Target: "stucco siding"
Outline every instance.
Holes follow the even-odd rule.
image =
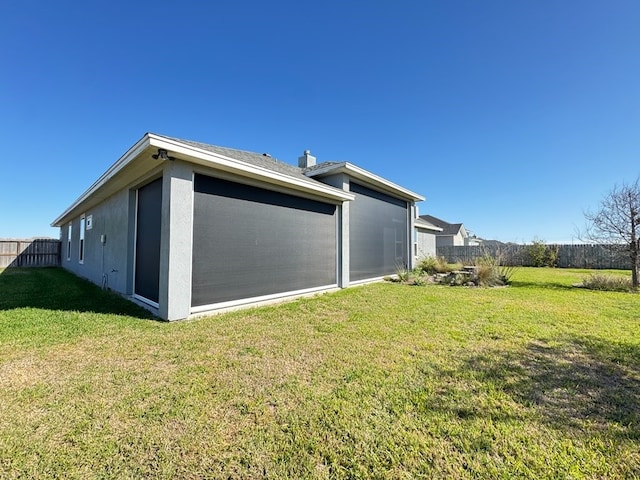
[[[62,267],[97,284],[131,297],[165,320],[175,320],[211,311],[326,291],[376,279],[395,272],[400,267],[411,268],[413,260],[415,202],[423,197],[347,162],[324,162],[315,167],[299,168],[271,158],[266,155],[147,133],[121,156],[116,162],[51,224],[60,228]],[[154,197],[161,211],[138,208],[146,195],[139,190],[161,178],[161,195]],[[151,213],[154,217],[153,230],[148,228]],[[70,224],[71,230],[69,254],[67,243]]]
[[[422,230],[417,230],[416,235],[416,257],[419,258],[430,257],[428,256],[435,257],[436,255],[436,235],[430,232]]]
[[[79,262],[81,216],[74,217],[72,224],[71,257],[67,259],[67,235],[68,223],[61,227],[62,250],[61,261],[62,267],[99,285],[105,285],[110,289],[120,293],[127,293],[127,255],[129,236],[129,195],[128,191],[121,191],[85,213],[85,222],[91,216],[91,228],[85,228],[84,249],[84,262]],[[105,235],[106,243],[101,243],[101,235]]]

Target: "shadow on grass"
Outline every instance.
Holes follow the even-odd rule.
[[[90,312],[104,314],[111,314],[124,315],[142,319],[157,319],[153,314],[123,297],[113,292],[103,290],[89,281],[82,279],[59,267],[46,267],[44,268],[10,268],[0,271],[0,310],[10,310],[20,308],[35,308],[48,310]]]
[[[556,429],[595,433],[607,432],[611,435],[640,441],[640,347],[630,344],[605,342],[599,339],[573,337],[559,343],[550,344],[543,341],[531,342],[524,351],[507,354],[497,352],[469,357],[462,362],[461,373],[471,376],[486,386],[490,385],[500,389],[515,401],[528,408],[533,408],[543,421]]]

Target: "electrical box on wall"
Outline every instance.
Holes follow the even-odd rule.
[[[103,244],[106,244],[106,235],[104,234],[102,234],[100,238],[100,242]]]
[[[86,230],[91,230],[92,228],[92,215],[88,215],[87,217],[86,215]]]

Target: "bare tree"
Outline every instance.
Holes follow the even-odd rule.
[[[620,186],[616,186],[604,196],[596,212],[586,211],[585,216],[588,223],[586,231],[586,238],[595,243],[614,246],[626,252],[631,260],[632,272],[632,284],[634,289],[638,288],[638,276],[640,253],[640,202],[640,176],[633,184],[624,183]]]

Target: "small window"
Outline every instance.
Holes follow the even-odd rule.
[[[67,243],[67,260],[70,261],[71,259],[71,251],[72,231],[72,222],[69,222],[68,226]]]
[[[85,236],[86,220],[84,215],[83,215],[80,220],[80,233],[79,231],[80,236],[79,247],[79,263],[84,263]]]

